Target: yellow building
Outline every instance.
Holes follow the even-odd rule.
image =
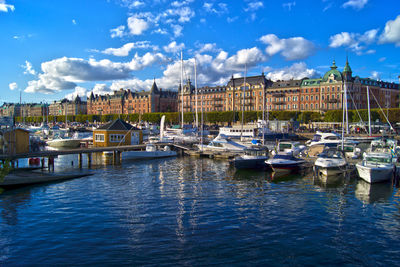
[[[15,129],[2,131],[3,136],[1,142],[0,140],[2,153],[5,154],[11,155],[16,154],[28,153],[30,151],[29,132],[29,131],[24,129],[18,128]]]
[[[96,147],[105,147],[127,145],[135,145],[143,143],[143,136],[141,130],[125,122],[120,119],[117,119],[113,121],[103,125],[93,131],[93,145]]]

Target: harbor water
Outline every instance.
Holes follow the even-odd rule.
[[[186,157],[127,162],[117,165],[99,165],[89,170],[94,175],[83,178],[4,191],[0,196],[0,266],[38,265],[91,266],[125,265],[134,266],[147,265],[151,266],[252,265],[316,265],[389,266],[400,265],[400,193],[391,183],[371,185],[351,177],[341,177],[331,181],[322,181],[310,173],[277,175],[261,171],[236,171],[225,161]],[[56,170],[67,172],[77,172],[75,156],[63,156],[56,159]]]

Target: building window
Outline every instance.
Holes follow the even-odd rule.
[[[318,100],[318,95],[316,95],[315,98],[315,100]]]
[[[315,104],[315,108],[318,109],[318,104]]]
[[[311,101],[313,101],[313,95],[311,95],[310,98]]]
[[[110,142],[122,142],[120,141],[124,142],[125,140],[125,136],[121,134],[111,134],[109,138],[110,140]]]
[[[105,138],[104,134],[95,134],[95,141],[98,142],[104,142]]]
[[[308,96],[304,97],[306,98],[306,101],[308,101]]]

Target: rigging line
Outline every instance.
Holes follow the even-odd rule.
[[[390,122],[386,116],[384,112],[376,98],[372,90],[370,92],[374,98],[377,104],[382,112],[382,113],[389,125],[390,125],[392,131],[394,129]]]
[[[361,123],[362,121],[362,126],[368,133],[366,126],[365,127],[364,122],[359,112],[358,113],[357,105],[356,107],[355,102],[351,94],[348,94],[350,97],[354,106],[358,116],[359,116]]]

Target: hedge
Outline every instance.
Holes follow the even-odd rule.
[[[163,114],[166,116],[166,123],[173,124],[179,124],[181,119],[181,114],[177,112],[169,112],[167,113],[124,114],[90,115],[68,115],[66,119],[70,122],[107,122],[119,118],[133,123],[141,121],[147,121],[153,123],[159,123]],[[323,116],[318,112],[305,111],[301,112],[291,111],[272,111],[268,113],[269,120],[294,120],[306,123],[313,121],[338,122],[342,122],[342,110],[329,110]],[[221,124],[225,123],[230,124],[241,121],[242,111],[224,111],[222,112],[205,112],[203,115],[204,122],[210,124]],[[388,110],[386,109],[382,110],[376,109],[371,109],[371,120],[375,122],[378,118],[381,122],[387,122],[383,113],[387,114],[391,123],[400,122],[400,108],[393,108]],[[262,111],[244,111],[244,122],[248,123],[262,118]],[[359,122],[360,120],[356,110],[348,110],[348,117],[350,122]],[[195,113],[189,112],[184,113],[184,123],[193,123],[195,120]],[[65,122],[65,116],[48,116],[48,122]],[[34,122],[39,123],[43,121],[43,116],[36,117],[25,117],[24,120],[30,123]],[[368,113],[366,109],[357,110],[364,122],[368,122]],[[15,117],[16,122],[23,122],[23,117]],[[198,112],[198,121],[201,122],[201,114]],[[267,112],[264,117],[267,119]]]

